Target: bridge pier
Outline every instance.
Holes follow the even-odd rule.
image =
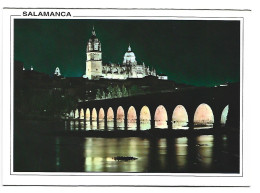
[[[137,121],[136,119],[137,123],[137,131],[140,131],[140,118],[141,117],[137,116]]]
[[[92,116],[90,116],[90,124],[92,127]]]
[[[151,130],[154,130],[155,128],[155,120],[153,118],[151,121]]]
[[[124,122],[125,128],[123,129],[128,130],[128,121],[126,117],[124,120]]]
[[[188,122],[188,125],[186,125],[190,128],[187,130],[194,130],[194,122]]]
[[[117,120],[115,115],[113,120],[114,122],[114,130],[118,130],[117,127]]]
[[[172,121],[170,120],[167,121],[168,129],[171,130],[172,130]]]
[[[219,122],[214,122],[213,125],[213,129],[216,130],[221,128],[221,123]]]
[[[104,116],[104,130],[107,131],[108,130],[107,123],[107,116]]]

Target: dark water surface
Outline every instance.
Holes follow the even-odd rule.
[[[239,173],[239,142],[238,137],[231,134],[194,135],[183,137],[177,137],[157,138],[155,137],[147,138],[136,137],[112,138],[89,137],[70,135],[58,135],[54,132],[58,127],[46,122],[26,121],[16,121],[14,132],[14,171],[17,172],[147,172],[170,173]],[[137,157],[137,160],[127,161],[116,161],[112,158],[116,156],[130,156]],[[65,129],[59,126],[60,130]]]

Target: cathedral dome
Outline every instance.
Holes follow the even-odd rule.
[[[131,48],[129,44],[128,51],[125,53],[124,58],[123,64],[131,64],[136,63],[136,58],[134,52],[131,51]]]

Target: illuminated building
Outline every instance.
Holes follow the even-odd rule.
[[[124,58],[122,64],[117,64],[113,63],[105,64],[102,63],[102,58],[101,43],[97,37],[94,29],[93,27],[92,34],[92,35],[87,44],[86,55],[86,69],[85,74],[82,76],[91,80],[96,79],[96,80],[101,78],[106,79],[117,79],[138,78],[142,78],[146,76],[158,76],[156,75],[156,71],[155,69],[151,69],[144,64],[145,63],[140,64],[136,61],[136,57],[129,44],[128,51],[125,53]],[[167,78],[163,78],[166,79],[167,81]]]

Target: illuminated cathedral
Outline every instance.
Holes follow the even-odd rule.
[[[128,50],[125,54],[122,64],[117,64],[113,63],[105,64],[102,62],[102,58],[101,43],[97,37],[93,26],[92,35],[87,44],[86,55],[86,69],[85,74],[82,76],[91,80],[97,80],[102,78],[105,79],[116,79],[139,78],[143,78],[146,76],[156,76],[160,79],[166,79],[167,81],[167,76],[158,76],[155,69],[151,69],[143,63],[141,64],[137,63],[136,58],[134,53],[129,44]]]

